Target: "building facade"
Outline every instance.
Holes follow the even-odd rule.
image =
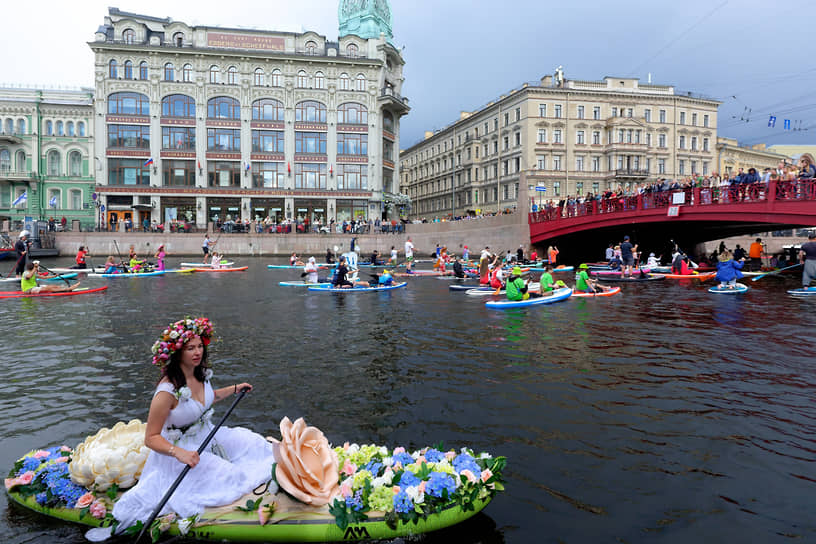
[[[0,88],[0,206],[0,221],[9,221],[11,229],[17,229],[28,218],[34,220],[47,220],[52,217],[58,222],[64,217],[69,225],[76,219],[87,229],[93,226],[95,209],[93,205],[94,174],[92,157],[93,115],[93,89],[73,90],[10,88]]]
[[[135,223],[184,219],[200,227],[213,220],[291,219],[315,223],[356,218],[379,218],[397,188],[398,166],[394,150],[399,148],[399,118],[408,112],[407,100],[400,95],[404,62],[399,51],[389,44],[391,23],[387,2],[365,3],[349,1],[340,2],[341,28],[353,28],[361,20],[368,31],[376,22],[383,31],[371,38],[343,32],[335,43],[313,32],[295,33],[187,25],[183,22],[111,10],[89,45],[95,54],[95,103],[96,155],[103,159],[96,179],[109,222],[131,218]]]
[[[792,160],[786,155],[773,152],[767,150],[765,144],[759,144],[748,147],[740,147],[737,140],[732,138],[718,137],[717,142],[717,156],[718,172],[724,175],[735,176],[742,168],[746,173],[749,168],[755,168],[761,176],[765,168],[776,170],[780,163],[790,164]]]
[[[462,112],[460,119],[441,130],[427,133],[424,140],[400,153],[401,191],[412,197],[412,216],[462,215],[511,209],[519,205],[520,172],[524,169],[546,199],[560,200],[570,195],[597,194],[608,189],[627,188],[661,179],[713,173],[716,164],[717,112],[720,101],[675,93],[674,87],[640,83],[638,79],[605,77],[602,81],[566,80],[560,67],[553,76],[546,76],[536,84],[525,84],[474,112]]]

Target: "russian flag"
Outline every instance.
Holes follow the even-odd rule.
[[[248,173],[251,169],[251,167],[250,163],[246,163],[246,170]]]
[[[154,162],[152,157],[151,157],[143,163],[143,166],[147,166],[154,163],[152,162]]]

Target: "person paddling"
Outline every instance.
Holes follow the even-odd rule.
[[[70,285],[49,285],[39,286],[37,283],[37,278],[40,272],[39,261],[35,260],[28,263],[21,279],[21,291],[26,294],[53,293],[73,291],[79,287],[80,282]]]
[[[364,287],[370,287],[370,283],[363,281],[351,281],[348,276],[349,274],[349,270],[346,263],[346,258],[344,255],[339,258],[337,267],[336,267],[334,276],[332,279],[332,288],[352,288],[357,286]]]
[[[583,263],[579,266],[579,270],[575,277],[575,291],[579,292],[590,293],[603,292],[605,289],[601,286],[597,284],[596,280],[590,279],[587,272],[589,266],[585,263]]]
[[[508,300],[515,301],[527,300],[531,298],[536,298],[542,296],[538,293],[533,293],[529,291],[529,279],[525,281],[521,276],[522,272],[520,266],[514,266],[506,284],[506,295]]]

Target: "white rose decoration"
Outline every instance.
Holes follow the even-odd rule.
[[[205,370],[204,375],[206,381],[212,380],[211,379],[213,375],[212,369],[209,369],[209,368]]]
[[[191,398],[192,394],[191,389],[186,386],[181,387],[176,393],[177,398],[181,399],[182,400],[187,400]]]
[[[176,339],[179,337],[179,333],[175,330],[174,330],[169,334],[170,338],[175,340]]]
[[[138,420],[133,420],[128,423],[119,422],[111,429],[103,428],[75,448],[71,461],[68,466],[72,481],[78,485],[101,491],[108,489],[112,484],[116,484],[121,488],[133,487],[140,475],[149,451],[144,444],[145,424]]]

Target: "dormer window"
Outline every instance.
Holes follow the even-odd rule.
[[[183,46],[184,34],[181,32],[176,32],[178,33],[173,34],[173,41],[176,47],[181,47]]]
[[[133,29],[127,28],[129,29],[124,30],[122,35],[124,43],[127,44],[134,44],[135,42],[135,32]]]
[[[305,46],[305,48],[306,54],[311,55],[316,55],[317,48],[317,44],[313,41],[308,41]]]
[[[358,52],[359,50],[357,45],[355,44],[349,44],[346,49],[346,52],[347,56],[352,57],[356,57],[358,56]]]

